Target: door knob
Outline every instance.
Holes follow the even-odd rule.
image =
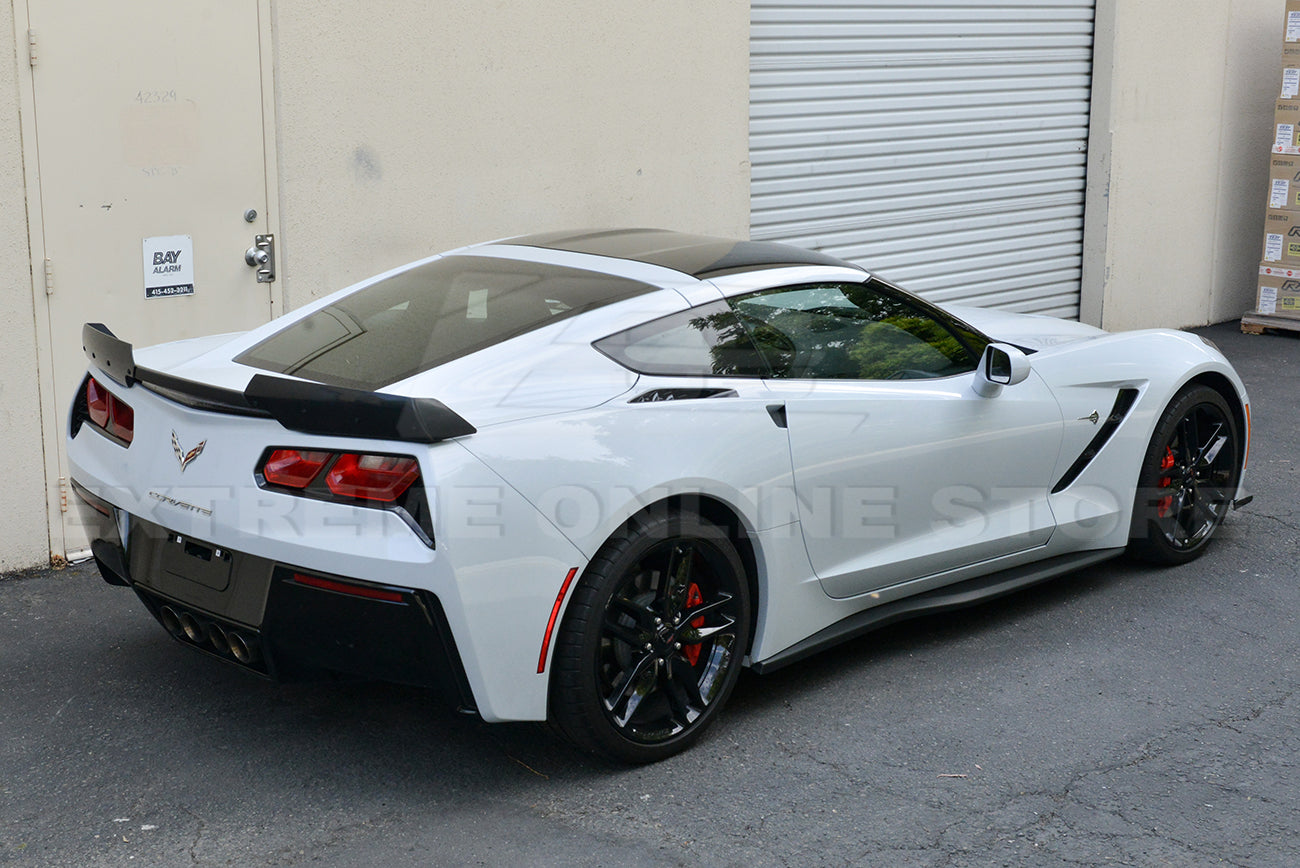
[[[255,235],[255,244],[245,251],[245,261],[249,267],[257,268],[257,283],[270,283],[276,279],[276,264],[274,238],[272,235]]]

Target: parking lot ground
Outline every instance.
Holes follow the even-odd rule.
[[[1113,561],[976,608],[896,625],[769,676],[746,675],[710,736],[689,752],[654,766],[622,769],[573,752],[536,725],[491,726],[452,713],[424,691],[376,683],[274,687],[196,654],[171,641],[128,590],[108,586],[86,565],[0,577],[0,863],[18,866],[459,865],[1278,866],[1300,865],[1300,516],[1300,340],[1283,335],[1245,336],[1230,324],[1204,329],[1241,371],[1252,394],[1254,433],[1248,476],[1255,503],[1231,516],[1207,556],[1186,567],[1161,570]]]

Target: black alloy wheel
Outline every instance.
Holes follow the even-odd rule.
[[[1221,394],[1208,386],[1192,385],[1180,392],[1169,405],[1157,425],[1144,459],[1139,478],[1129,551],[1140,559],[1163,564],[1183,564],[1199,556],[1228,512],[1236,490],[1242,462],[1242,448],[1235,417]]]
[[[717,715],[736,683],[749,644],[751,603],[748,583],[738,551],[723,529],[690,514],[637,521],[605,545],[588,566],[568,608],[556,645],[551,692],[551,717],[562,733],[576,744],[621,762],[638,763],[657,761],[682,751],[698,738]]]

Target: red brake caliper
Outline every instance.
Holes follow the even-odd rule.
[[[703,604],[703,597],[698,585],[692,581],[688,589],[686,604],[687,609]],[[693,666],[697,664],[701,651],[701,645],[693,644],[682,649],[682,653],[686,660]],[[690,626],[698,630],[703,627],[706,619],[702,616],[692,620]]]
[[[1157,502],[1157,514],[1159,518],[1166,518],[1173,503],[1173,495],[1166,495]],[[1175,464],[1175,458],[1170,447],[1166,447],[1166,454],[1162,460],[1160,470],[1165,471],[1171,470]],[[1160,488],[1168,488],[1172,483],[1172,477],[1163,475],[1158,484]]]

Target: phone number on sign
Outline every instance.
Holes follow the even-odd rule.
[[[146,288],[146,298],[152,298],[182,295],[192,295],[194,292],[194,286],[190,284],[188,285],[182,285],[162,287],[152,287]]]

